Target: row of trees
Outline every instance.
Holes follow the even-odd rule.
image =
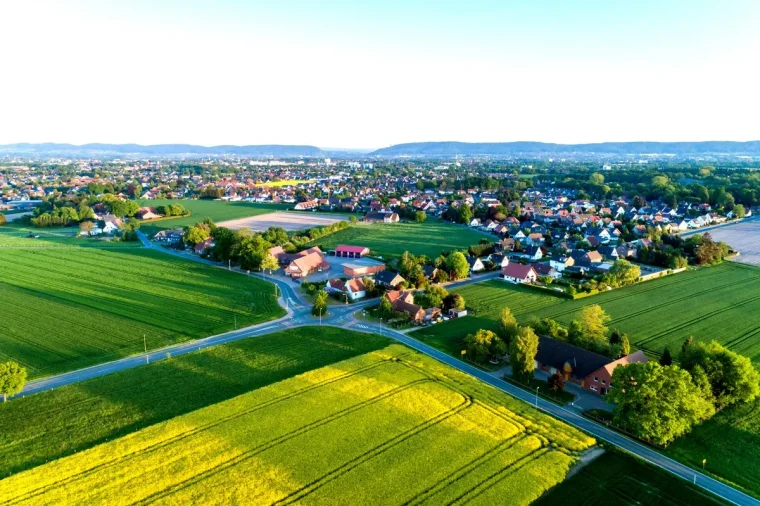
[[[613,374],[608,402],[615,403],[613,422],[641,438],[663,446],[689,431],[695,425],[711,417],[718,411],[733,404],[751,402],[760,394],[760,375],[748,358],[729,350],[715,341],[695,343],[691,338],[683,345],[679,366],[665,359],[659,362],[638,363],[616,368]]]

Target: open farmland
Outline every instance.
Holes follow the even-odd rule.
[[[180,504],[203,503],[283,503],[344,504],[385,503],[439,504],[449,502],[528,504],[564,478],[578,453],[594,444],[592,439],[512,398],[398,344],[382,350],[324,367],[173,419],[79,453],[0,480],[0,502],[19,504],[101,504],[149,502]]]
[[[741,254],[737,257],[733,258],[732,261],[753,265],[760,266],[760,220],[753,218],[741,222],[718,227],[704,231],[697,230],[693,232],[689,232],[682,234],[685,237],[697,234],[709,233],[714,241],[720,241],[729,244],[732,248]]]
[[[141,248],[142,244],[138,242],[126,242],[116,241],[111,237],[104,236],[98,237],[76,237],[79,231],[78,227],[54,228],[40,228],[16,224],[0,227],[0,249],[7,248],[38,248],[43,247],[47,248],[54,247],[104,248],[113,249]],[[30,234],[38,237],[29,239]]]
[[[23,398],[17,398],[0,408],[0,476],[6,476],[94,446],[140,429],[314,369],[385,347],[390,343],[389,339],[373,334],[364,334],[331,327],[306,327],[297,328],[217,346]]]
[[[293,231],[316,227],[320,227],[330,225],[339,221],[348,221],[347,216],[337,214],[321,213],[281,212],[275,212],[267,214],[243,218],[217,223],[217,225],[228,228],[232,230],[237,230],[243,228],[248,228],[254,231],[264,231],[271,227],[280,227],[287,231]]]
[[[162,205],[180,204],[191,212],[191,216],[156,220],[143,223],[141,230],[150,235],[164,229],[181,228],[185,226],[191,226],[207,217],[211,218],[215,222],[220,222],[281,211],[288,209],[292,205],[282,204],[273,204],[234,202],[215,200],[142,200],[139,205],[154,207]]]
[[[453,353],[458,353],[465,335],[479,328],[494,329],[501,308],[510,307],[520,323],[528,323],[533,316],[553,318],[567,325],[585,305],[600,304],[612,318],[608,326],[627,333],[633,345],[653,356],[658,356],[667,346],[674,354],[679,351],[684,340],[691,336],[698,340],[715,339],[733,350],[749,357],[756,363],[760,362],[760,322],[747,316],[760,312],[760,268],[727,262],[717,266],[694,270],[574,301],[496,280],[469,286],[456,291],[462,294],[470,308],[475,310],[475,316],[447,322],[419,330],[413,334],[424,341]]]
[[[658,468],[645,463],[631,456],[615,451],[607,451],[575,475],[561,483],[537,501],[536,506],[555,506],[559,504],[569,506],[604,506],[619,505],[632,506],[644,504],[650,506],[717,506],[725,503],[701,489]]]
[[[151,350],[169,344],[233,330],[236,318],[238,327],[259,323],[284,314],[274,298],[274,287],[265,282],[143,249],[112,250],[93,248],[0,248],[0,312],[2,319],[0,330],[0,360],[15,360],[27,368],[32,378],[79,368],[143,351],[144,339]]]
[[[375,254],[387,257],[400,255],[405,251],[418,255],[425,255],[431,258],[439,256],[442,251],[450,251],[460,249],[466,249],[470,246],[477,245],[484,236],[466,228],[439,221],[431,221],[422,223],[411,222],[390,224],[386,223],[360,224],[316,240],[312,244],[319,245],[324,249],[333,249],[341,244],[366,246]]]

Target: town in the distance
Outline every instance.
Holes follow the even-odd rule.
[[[180,504],[455,504],[641,504],[684,505],[759,504],[760,494],[760,209],[760,142],[742,143],[613,143],[596,145],[419,143],[361,152],[301,146],[0,145],[0,441],[0,502],[11,504],[123,504],[161,502]]]

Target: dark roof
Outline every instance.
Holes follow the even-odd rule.
[[[614,360],[590,351],[579,348],[571,344],[548,337],[539,336],[539,344],[535,360],[542,364],[562,370],[565,363],[569,363],[572,369],[571,374],[577,378],[584,378]]]
[[[375,275],[375,280],[384,283],[391,283],[397,276],[399,277],[401,276],[397,273],[389,270],[385,270],[380,272]]]
[[[434,266],[426,265],[422,265],[422,270],[424,274],[426,277],[430,277],[434,275],[434,274],[437,270]]]

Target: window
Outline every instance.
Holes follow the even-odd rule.
[[[592,385],[590,388],[592,391],[596,392],[598,391],[597,387]]]
[[[594,378],[594,382],[598,382],[599,381],[598,377],[595,376]]]
[[[603,385],[607,383],[606,382],[603,378],[601,381],[601,382]]]

